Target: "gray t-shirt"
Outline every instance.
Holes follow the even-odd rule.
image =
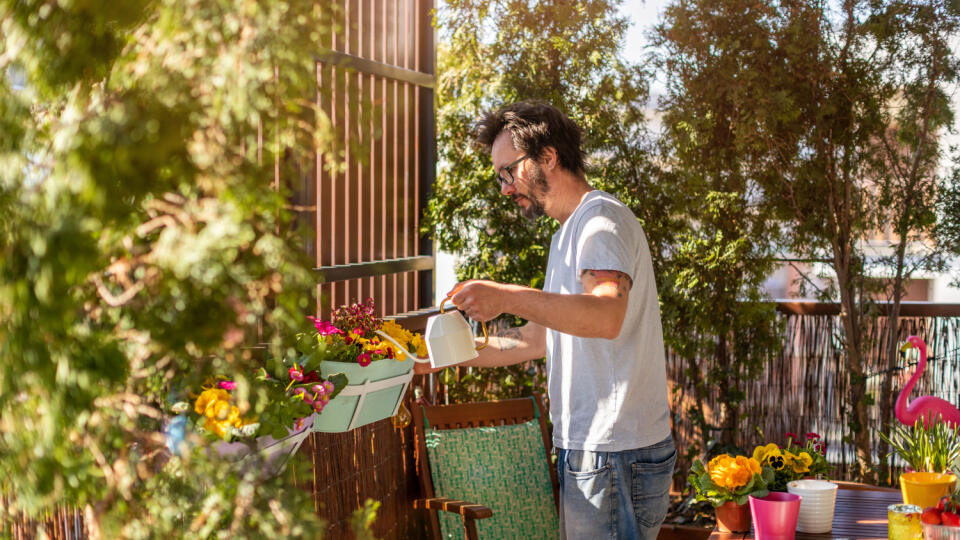
[[[546,354],[551,417],[554,427],[553,441],[555,446],[572,450],[619,451],[640,448],[658,443],[670,435],[665,358],[658,299],[649,248],[642,228],[631,210],[613,196],[595,189],[587,194],[569,218],[554,235],[551,243],[544,290],[551,293],[582,294],[581,273],[585,270],[615,270],[629,275],[633,281],[625,317],[619,336],[614,339],[582,338],[547,329]]]

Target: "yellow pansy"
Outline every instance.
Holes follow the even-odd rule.
[[[771,443],[764,446],[757,446],[753,453],[753,459],[755,459],[762,464],[767,464],[776,470],[780,470],[784,468],[786,463],[780,448],[775,444]]]

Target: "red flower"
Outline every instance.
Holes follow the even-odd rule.
[[[372,362],[372,358],[370,354],[366,352],[364,352],[357,356],[357,360],[360,366],[365,367]]]
[[[320,381],[321,379],[319,375],[316,370],[314,370],[305,373],[302,381],[301,382],[305,384],[307,383],[316,382]]]
[[[786,435],[788,441],[794,441],[798,440],[798,438],[796,434],[791,432],[787,432]]]
[[[820,439],[820,435],[815,432],[809,432],[805,435],[807,439]]]

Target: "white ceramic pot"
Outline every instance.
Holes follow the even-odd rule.
[[[797,527],[798,532],[817,534],[831,532],[838,485],[825,480],[800,480],[789,482],[787,486],[788,492],[802,496],[799,512]]]

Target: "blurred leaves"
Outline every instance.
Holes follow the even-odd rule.
[[[320,142],[336,140],[323,113],[314,109],[317,91],[315,59],[337,18],[336,10],[313,3],[204,0],[105,2],[0,2],[0,244],[0,467],[1,489],[17,497],[0,515],[4,529],[17,514],[38,516],[62,503],[83,507],[93,537],[312,537],[323,534],[309,495],[254,473],[240,473],[197,440],[194,450],[180,459],[167,454],[161,432],[173,401],[223,371],[253,374],[257,354],[285,355],[282,336],[295,334],[315,300],[311,265],[289,233],[286,195],[272,190],[275,162],[284,176],[299,156],[312,160]],[[270,396],[244,390],[250,387],[240,375],[240,407],[246,415],[266,411]],[[264,341],[268,351],[249,348]]]

